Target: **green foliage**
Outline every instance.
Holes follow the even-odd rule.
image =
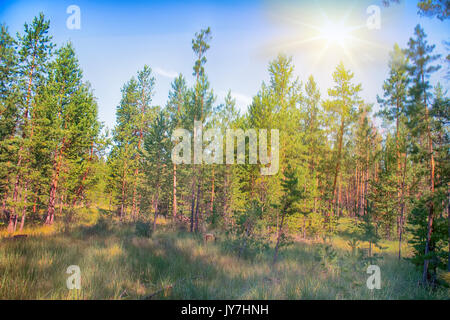
[[[424,262],[425,260],[429,260],[429,268],[436,278],[437,269],[446,270],[448,261],[448,219],[441,216],[436,216],[433,221],[433,232],[430,241],[430,252],[426,255],[424,255],[427,236],[427,231],[428,209],[425,201],[422,199],[414,203],[407,228],[412,236],[410,242],[410,243],[413,248],[413,257],[408,259],[419,269],[423,268]]]
[[[0,42],[0,190],[2,211],[12,232],[21,216],[25,221],[46,221],[51,224],[55,215],[64,221],[67,233],[74,231],[79,224],[95,219],[90,206],[108,207],[94,226],[81,228],[81,233],[94,237],[107,237],[116,231],[137,243],[157,245],[149,236],[164,234],[166,227],[156,228],[160,215],[171,225],[197,232],[227,234],[221,246],[230,259],[245,258],[247,264],[257,260],[267,263],[272,243],[276,241],[272,267],[276,262],[279,249],[284,247],[282,260],[288,259],[299,235],[306,242],[322,238],[325,244],[317,246],[315,257],[332,276],[357,272],[369,264],[382,263],[379,251],[383,238],[399,240],[399,256],[403,236],[409,239],[414,251],[411,261],[419,267],[428,259],[431,270],[448,268],[448,190],[450,166],[449,145],[449,99],[443,85],[433,86],[429,79],[440,69],[434,45],[428,44],[426,34],[419,24],[405,50],[395,44],[388,63],[389,75],[382,87],[383,96],[378,98],[383,129],[378,128],[371,115],[375,107],[361,99],[362,85],[353,83],[356,75],[341,62],[332,73],[333,87],[324,91],[311,74],[303,85],[290,56],[280,54],[268,64],[268,81],[262,83],[246,112],[239,112],[231,91],[218,104],[205,68],[212,35],[209,27],[195,34],[191,44],[195,58],[191,80],[180,75],[174,79],[165,106],[151,105],[156,83],[152,70],[147,64],[122,86],[120,103],[116,109],[116,124],[110,134],[98,121],[98,108],[93,90],[84,78],[73,44],[67,43],[55,49],[49,30],[50,23],[41,13],[14,39],[1,24]],[[179,141],[172,141],[171,136],[176,128],[193,129],[194,121],[201,121],[203,132],[214,127],[224,136],[228,129],[253,129],[280,130],[279,170],[273,177],[260,174],[269,163],[229,165],[173,165],[170,153]],[[352,252],[342,255],[334,244],[342,218],[349,219],[356,225],[346,240]],[[428,14],[445,20],[440,1],[419,1],[419,8]],[[427,224],[433,219],[429,243],[430,252],[426,256]],[[201,237],[182,234],[182,239],[192,243]],[[183,261],[201,265],[204,259],[195,260],[190,256]],[[189,253],[202,258],[202,246],[196,247],[199,251]],[[269,156],[273,158],[272,141],[268,139]],[[405,236],[403,226],[408,216],[409,226]],[[113,224],[116,209],[121,221]],[[167,263],[152,256],[156,265]],[[245,148],[247,155],[251,147],[246,139]],[[321,92],[328,92],[328,97],[324,99]],[[122,251],[120,245],[111,250]],[[176,239],[176,247],[183,247]]]
[[[323,244],[318,246],[318,249],[316,253],[315,259],[320,262],[321,266],[328,270],[332,270],[337,267],[339,260],[338,254],[336,250],[334,249],[332,245],[327,244]]]
[[[376,221],[374,220],[373,209],[370,203],[366,212],[362,218],[362,220],[357,227],[359,232],[358,236],[360,241],[369,242],[369,250],[368,255],[372,257],[372,244],[380,249],[384,248],[379,245],[381,238],[378,232],[377,227]]]
[[[143,237],[147,238],[151,237],[152,233],[151,225],[149,222],[137,221],[135,224],[135,234],[139,237]]]

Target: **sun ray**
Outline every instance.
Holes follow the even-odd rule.
[[[277,45],[275,49],[280,50],[281,50],[293,47],[298,46],[315,41],[322,40],[323,38],[319,36],[315,36],[317,37],[314,37],[302,40],[290,41],[286,42],[282,44]]]
[[[356,70],[359,70],[359,66],[356,60],[356,59],[353,58],[353,56],[346,46],[342,46],[342,50],[344,53],[344,54],[348,59],[349,63],[353,65]]]
[[[330,45],[328,41],[316,57],[313,62],[312,67],[314,70],[315,68],[324,55],[328,50]]]
[[[275,17],[294,27],[302,37],[298,38],[282,40],[276,44],[271,48],[277,51],[310,48],[313,53],[313,62],[312,66],[315,66],[329,57],[338,58],[342,57],[343,59],[348,60],[354,65],[362,63],[365,55],[370,54],[367,50],[387,50],[388,48],[381,44],[365,38],[367,25],[362,23],[354,24],[351,23],[351,17],[356,9],[353,4],[350,9],[343,11],[339,18],[336,14],[332,15],[321,7],[318,1],[314,1],[315,4],[317,17],[314,21],[321,21],[321,24],[296,17],[293,12]],[[308,17],[313,18],[310,14]]]
[[[370,41],[358,38],[350,35],[349,38],[349,39],[363,43],[370,46],[379,48],[384,49],[389,49],[389,48],[383,45]]]

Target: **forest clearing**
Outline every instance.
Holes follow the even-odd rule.
[[[10,3],[7,17],[11,18],[12,32],[6,21],[0,20],[0,299],[226,300],[448,300],[450,296],[450,105],[448,90],[450,63],[448,32],[449,1],[418,1],[406,11],[414,25],[406,32],[392,19],[378,31],[377,15],[395,11],[400,2],[393,0],[347,12],[356,20],[338,23],[330,17],[314,28],[318,35],[296,33],[296,39],[265,51],[266,37],[238,37],[240,31],[223,27],[232,20],[224,16],[223,25],[207,18],[200,28],[196,23],[178,33],[157,31],[157,22],[146,29],[129,21],[120,29],[96,39],[91,32],[104,29],[89,19],[86,29],[81,28],[80,6],[68,6],[64,29],[58,15],[33,12],[22,26]],[[247,15],[264,22],[263,30],[274,22],[258,15],[260,7],[249,5]],[[308,43],[316,63],[301,54]],[[141,11],[154,15],[152,4],[141,4]],[[236,84],[248,91],[247,96],[229,89]],[[169,72],[160,66],[172,63],[179,72]],[[327,2],[330,12],[340,11],[335,2]],[[212,5],[222,17],[225,4]],[[121,6],[111,4],[111,12],[121,13]],[[86,2],[87,13],[100,13]],[[303,5],[286,5],[303,13]],[[242,53],[243,61],[226,56]],[[364,29],[365,38],[352,32]],[[154,50],[143,50],[151,42]],[[395,29],[395,41],[388,36]]]
[[[417,285],[420,274],[410,262],[397,260],[395,242],[385,241],[381,260],[377,262],[381,269],[381,290],[369,290],[365,284],[369,276],[366,272],[367,266],[351,254],[351,249],[345,236],[345,231],[351,222],[347,221],[341,228],[343,233],[330,241],[338,258],[331,259],[319,254],[324,245],[321,241],[305,243],[297,239],[285,249],[281,255],[279,264],[274,268],[271,263],[274,248],[251,248],[240,259],[231,239],[219,239],[215,242],[205,243],[201,237],[179,230],[163,218],[157,232],[150,237],[140,235],[133,223],[122,226],[117,220],[114,224],[110,217],[105,220],[88,222],[83,226],[67,233],[59,233],[46,227],[34,230],[25,230],[24,234],[30,234],[26,239],[0,241],[0,272],[5,275],[0,286],[0,299],[157,299],[218,300],[228,299],[249,300],[288,299],[292,300],[377,299],[448,299],[450,293],[448,287],[430,291]],[[80,265],[82,277],[80,290],[68,290],[66,286],[66,270],[69,265]]]

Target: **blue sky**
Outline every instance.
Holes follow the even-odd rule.
[[[355,74],[356,81],[363,83],[363,97],[369,102],[375,102],[387,73],[388,54],[395,42],[405,47],[417,23],[421,23],[438,53],[447,54],[441,41],[449,41],[450,24],[439,20],[419,17],[415,5],[416,1],[411,1],[389,8],[382,7],[379,1],[352,0],[336,1],[304,1],[300,0],[262,1],[123,1],[83,1],[79,0],[63,1],[0,1],[0,21],[8,26],[11,33],[21,32],[25,21],[30,22],[41,10],[51,21],[51,32],[56,43],[60,45],[70,40],[75,46],[85,77],[93,86],[99,105],[99,117],[109,128],[114,125],[116,107],[120,100],[122,85],[147,63],[153,70],[157,79],[153,104],[165,105],[172,80],[180,71],[192,83],[192,66],[195,60],[190,45],[194,33],[210,25],[213,35],[206,69],[219,104],[230,88],[240,108],[244,111],[263,82],[268,80],[267,64],[280,52],[291,55],[296,67],[295,72],[303,82],[311,73],[315,76],[324,95],[332,83],[331,75],[338,62],[342,60]],[[333,31],[335,25],[343,25],[347,28],[359,26],[342,44],[331,43],[325,51],[327,40],[321,37],[325,26]],[[66,27],[67,7],[73,4],[79,6],[81,11],[81,30],[70,30]],[[366,11],[370,5],[378,5],[381,9],[381,29],[369,30],[365,24],[370,15]],[[442,72],[431,79],[434,83],[442,76]],[[443,81],[443,85],[448,88],[448,82]]]

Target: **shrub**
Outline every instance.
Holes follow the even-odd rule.
[[[149,222],[137,221],[135,227],[135,234],[139,237],[144,237],[148,238],[151,237],[152,231],[152,230],[151,226]]]

